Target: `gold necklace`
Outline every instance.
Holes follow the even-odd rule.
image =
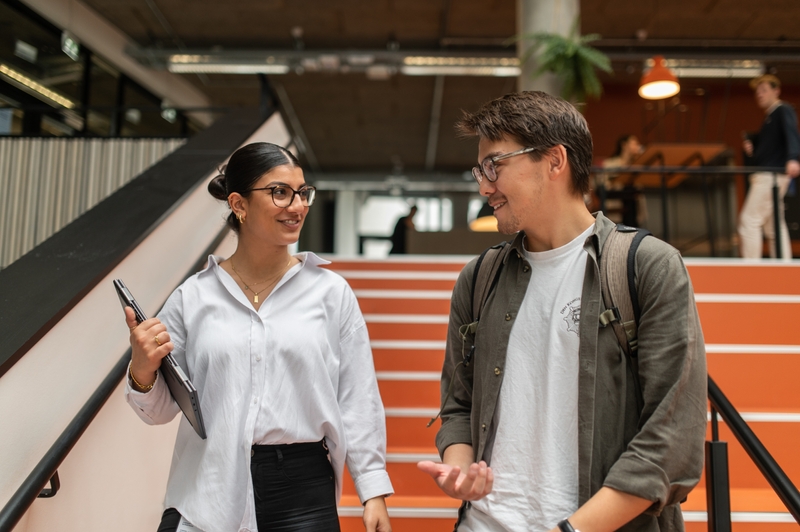
[[[251,291],[254,295],[253,299],[253,303],[256,304],[259,302],[258,295],[271,287],[271,283],[261,290],[257,292],[252,289],[248,283],[244,280],[239,272],[235,267],[235,266],[231,257],[231,266],[233,270],[239,278],[243,284],[245,289]],[[291,263],[292,259],[291,256],[285,267],[276,275],[266,280],[257,283],[253,283],[254,286],[260,284],[270,281],[274,281],[286,272]]]

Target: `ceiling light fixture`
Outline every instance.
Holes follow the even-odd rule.
[[[429,56],[408,56],[403,59],[403,65],[420,66],[480,66],[519,67],[520,63],[519,59],[515,57],[451,57]]]
[[[440,55],[406,54],[395,51],[332,51],[321,53],[301,51],[254,50],[194,51],[183,52],[164,50],[144,50],[135,48],[127,50],[130,55],[155,68],[166,69],[173,73],[268,74],[286,74],[293,72],[365,73],[369,79],[386,79],[398,73],[413,76],[437,76],[442,75],[463,76],[518,77],[521,72],[521,63],[517,57],[502,55]]]
[[[167,68],[170,72],[177,73],[233,74],[287,74],[291,68],[287,65],[276,62],[275,57],[271,56],[254,59],[235,61],[225,60],[217,56],[204,54],[172,54],[167,61]]]
[[[658,55],[652,58],[653,64],[651,69],[642,76],[638,93],[642,98],[653,100],[663,99],[671,97],[679,93],[680,87],[676,76],[667,66],[663,56]]]
[[[288,73],[290,69],[288,65],[268,64],[248,64],[194,63],[171,63],[167,66],[169,71],[175,73],[195,73],[218,74],[284,74]]]
[[[38,82],[16,70],[11,68],[0,62],[0,74],[12,81],[16,85],[37,97],[44,97],[50,103],[55,103],[68,109],[76,108],[76,103],[64,96],[50,89]]]
[[[421,66],[403,65],[400,69],[401,73],[412,76],[429,76],[442,75],[465,76],[515,77],[519,76],[521,72],[520,67],[510,66],[459,66],[441,65]]]
[[[739,78],[752,79],[765,73],[765,66],[762,61],[754,60],[712,60],[690,59],[670,59],[665,61],[667,67],[679,78]]]

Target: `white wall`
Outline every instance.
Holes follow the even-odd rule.
[[[206,186],[212,174],[131,253],[0,379],[0,506],[4,506],[128,347],[128,333],[117,297],[111,282],[115,278],[123,278],[148,315],[153,315],[182,277],[223,226],[227,208],[208,194]],[[139,421],[122,399],[122,392],[118,388],[59,470],[62,488],[55,498],[36,501],[14,532],[80,532],[112,529],[116,532],[138,532],[155,529],[160,513],[177,424],[152,428]],[[286,146],[290,138],[279,115],[275,115],[246,142],[269,141]],[[234,242],[227,240],[225,254],[230,253]]]

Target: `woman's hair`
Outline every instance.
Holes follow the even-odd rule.
[[[626,134],[619,137],[616,144],[615,150],[611,157],[617,157],[621,156],[624,146],[634,135],[630,134]]]
[[[300,163],[292,153],[285,149],[274,144],[263,142],[259,142],[246,145],[240,148],[230,157],[228,164],[219,169],[219,174],[211,180],[208,186],[208,191],[213,197],[226,202],[230,194],[235,192],[247,198],[255,183],[264,175],[279,166],[288,165],[292,167],[300,167]],[[227,218],[227,223],[234,231],[239,232],[239,222],[232,211]]]

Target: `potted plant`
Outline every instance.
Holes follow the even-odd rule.
[[[574,103],[585,103],[587,97],[598,98],[602,93],[602,86],[595,70],[612,71],[610,60],[606,55],[588,44],[601,38],[599,34],[579,35],[579,22],[577,18],[569,35],[541,32],[519,35],[515,40],[532,42],[521,58],[522,63],[532,60],[534,56],[539,68],[533,74],[537,77],[546,72],[551,72],[559,78],[562,84],[561,97]]]

